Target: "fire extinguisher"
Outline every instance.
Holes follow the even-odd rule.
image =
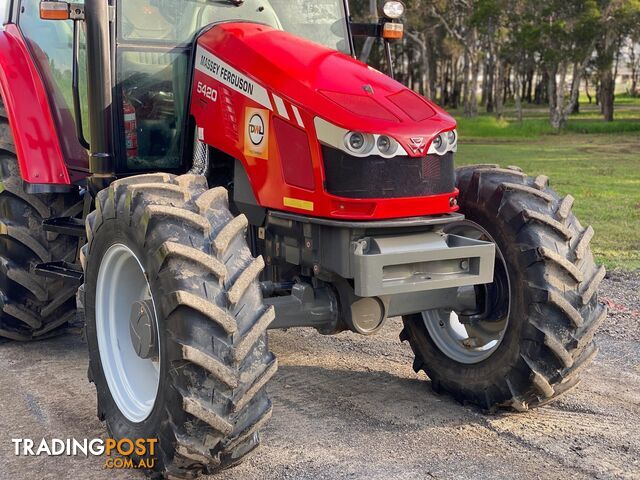
[[[138,146],[137,127],[136,112],[134,107],[126,96],[123,99],[124,127],[125,139],[127,154],[127,158],[138,157]]]

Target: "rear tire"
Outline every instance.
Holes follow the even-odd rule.
[[[82,202],[77,192],[62,194],[30,194],[24,191],[15,151],[13,138],[2,102],[0,100],[0,338],[22,341],[38,340],[61,333],[67,324],[75,318],[75,287],[65,286],[61,280],[46,279],[36,275],[33,270],[36,264],[54,260],[63,260],[73,263],[76,257],[78,244],[77,238],[43,232],[42,221],[47,218],[61,216],[74,216],[82,213]]]
[[[444,353],[431,338],[421,314],[405,317],[401,339],[409,342],[415,354],[414,371],[424,370],[431,380],[435,390],[449,393],[458,400],[492,410],[501,407],[511,407],[520,411],[549,402],[579,383],[579,373],[594,357],[598,350],[593,340],[596,330],[606,317],[606,307],[598,302],[597,289],[605,274],[605,267],[597,267],[588,245],[594,233],[591,227],[583,228],[571,211],[573,199],[570,195],[562,198],[549,188],[547,177],[530,178],[517,169],[501,169],[496,166],[473,166],[457,169],[460,210],[469,219],[487,230],[504,256],[512,289],[508,324],[500,345],[489,357],[480,362],[468,364],[455,361]]]
[[[85,270],[84,303],[90,360],[89,376],[96,386],[98,401],[98,415],[114,438],[159,438],[154,474],[171,478],[193,478],[200,474],[213,473],[238,463],[259,445],[258,432],[271,417],[271,404],[264,387],[276,371],[277,361],[268,348],[266,330],[274,315],[273,309],[265,307],[257,278],[264,265],[261,257],[253,258],[245,240],[246,220],[245,216],[233,217],[228,208],[227,192],[222,188],[209,190],[205,178],[193,175],[152,174],[133,177],[117,181],[96,196],[96,209],[87,219],[88,244],[82,249],[81,259]],[[97,304],[106,300],[96,290],[103,258],[108,250],[119,243],[135,254],[146,276],[155,307],[160,346],[158,387],[153,407],[144,419],[135,422],[120,409],[109,383],[109,371],[105,366],[98,335]]]

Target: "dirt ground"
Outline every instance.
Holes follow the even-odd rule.
[[[612,313],[598,337],[601,352],[576,389],[549,406],[523,414],[504,413],[488,416],[431,391],[427,377],[413,373],[409,346],[398,342],[399,320],[393,320],[376,337],[366,338],[347,333],[327,338],[307,329],[271,334],[272,348],[279,357],[280,369],[270,389],[274,405],[274,418],[263,435],[263,447],[243,465],[209,480],[290,479],[368,479],[571,478],[640,478],[640,274],[613,274],[604,282],[602,294]],[[4,343],[0,348],[0,478],[27,479],[91,478],[96,479],[144,478],[137,473],[105,470],[102,459],[78,457],[15,457],[11,438],[104,438],[105,432],[95,416],[95,392],[86,379],[87,361],[85,347],[79,338],[69,336],[32,344]]]

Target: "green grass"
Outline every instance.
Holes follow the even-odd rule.
[[[596,134],[640,133],[640,98],[625,97],[620,99],[616,105],[614,122],[604,122],[597,106],[586,103],[581,104],[581,113],[571,116],[564,131],[559,134],[554,131],[549,124],[547,107],[526,106],[524,110],[524,119],[522,123],[516,121],[513,105],[508,109],[503,120],[499,120],[493,115],[484,114],[472,119],[464,118],[462,112],[454,110],[450,112],[457,118],[460,135],[468,139],[481,138],[503,139],[534,138],[546,135],[563,135],[569,133]]]
[[[466,138],[488,138],[501,139],[538,137],[542,135],[562,135],[566,133],[599,134],[640,133],[640,118],[623,118],[617,119],[612,122],[604,122],[599,119],[593,119],[586,117],[571,120],[562,133],[558,134],[551,128],[548,120],[536,118],[527,119],[521,124],[513,120],[498,120],[494,117],[484,115],[473,119],[457,118],[460,134]]]
[[[457,164],[492,163],[521,166],[529,175],[545,174],[550,177],[552,187],[562,194],[572,194],[576,199],[574,210],[583,225],[591,224],[596,232],[592,247],[598,261],[610,268],[629,270],[640,269],[640,132],[640,102],[634,100],[619,111],[621,119],[608,124],[598,119],[596,114],[588,110],[576,118],[572,118],[566,131],[560,134],[553,134],[536,110],[520,125],[508,119],[500,122],[489,116],[481,116],[476,119],[459,119],[460,143]]]

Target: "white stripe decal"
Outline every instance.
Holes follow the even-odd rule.
[[[295,105],[292,104],[292,109],[296,119],[300,127],[305,128],[304,124],[301,117],[300,113],[298,109]]]
[[[279,115],[289,120],[289,116],[284,102],[281,98],[274,94],[272,94]]]
[[[266,89],[200,46],[198,46],[196,56],[196,69],[223,84],[251,99],[257,103],[273,111],[273,108]]]

